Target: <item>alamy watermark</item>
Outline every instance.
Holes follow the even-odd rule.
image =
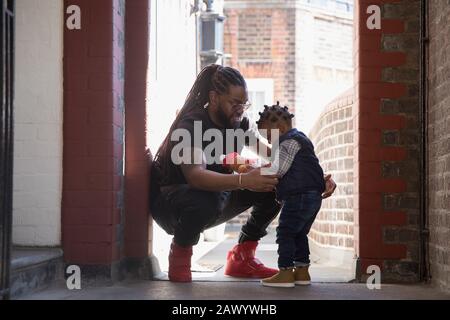
[[[66,285],[69,290],[80,290],[81,288],[81,270],[79,266],[75,265],[71,265],[67,267],[66,271],[66,275],[68,275],[66,282]]]
[[[81,30],[81,10],[80,6],[76,5],[71,5],[67,7],[66,12],[69,16],[66,20],[66,27],[70,30]]]
[[[380,290],[381,288],[381,270],[379,266],[377,265],[370,265],[367,269],[367,274],[371,274],[370,275],[366,281],[366,285],[369,290]]]
[[[191,132],[186,129],[180,128],[173,131],[170,138],[172,142],[176,142],[171,152],[171,160],[174,165],[189,164],[194,164],[198,165],[205,164],[209,165],[214,164],[222,164],[222,156],[232,153],[236,150],[242,150],[245,145],[255,152],[259,159],[270,159],[271,167],[261,167],[261,175],[268,175],[273,174],[278,170],[279,152],[274,152],[269,156],[269,150],[259,137],[267,137],[268,130],[263,129],[259,130],[260,135],[253,130],[231,129],[225,129],[225,136],[221,130],[214,128],[209,129],[202,133],[202,121],[194,121],[193,137]],[[278,142],[280,134],[278,129],[270,129],[271,144],[271,150],[278,150]],[[209,143],[204,147],[205,142]],[[236,164],[246,164],[244,162]]]
[[[367,14],[370,14],[366,22],[366,25],[369,30],[380,30],[381,28],[381,9],[379,5],[371,5],[367,7]]]

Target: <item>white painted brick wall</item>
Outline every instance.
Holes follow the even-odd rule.
[[[63,143],[62,138],[63,104],[63,1],[51,0],[17,0],[16,34],[16,67],[15,134],[13,213],[13,241],[15,245],[38,246],[58,246],[61,242],[61,201],[62,179],[62,161]]]

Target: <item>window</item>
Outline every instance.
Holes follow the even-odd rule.
[[[251,121],[257,121],[259,118],[259,113],[264,109],[264,105],[270,105],[274,104],[273,97],[274,82],[273,79],[263,78],[256,78],[252,79],[246,79],[248,90],[249,102],[253,105],[247,112],[248,115]]]
[[[314,7],[321,8],[323,9],[343,12],[352,13],[354,9],[354,3],[353,5],[354,0],[302,0],[302,3],[303,2],[310,5]]]

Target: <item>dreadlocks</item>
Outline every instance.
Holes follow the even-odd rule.
[[[172,132],[177,128],[181,120],[192,114],[196,113],[209,103],[209,95],[210,91],[214,91],[220,94],[227,94],[231,85],[247,88],[246,83],[243,77],[239,71],[230,67],[223,67],[219,65],[213,64],[204,68],[199,74],[185,101],[184,105],[178,114],[170,129],[168,134],[155,155],[155,163],[159,170],[160,178],[164,179],[163,183],[170,180],[174,173],[173,168],[170,163],[171,159],[171,151],[175,142],[171,141]]]
[[[260,127],[265,123],[269,122],[273,124],[282,121],[290,125],[292,125],[292,118],[295,116],[289,112],[287,106],[283,107],[281,107],[279,101],[278,101],[276,105],[273,105],[270,107],[266,105],[264,106],[264,110],[263,112],[259,112],[260,118],[256,123],[257,123],[258,127]]]

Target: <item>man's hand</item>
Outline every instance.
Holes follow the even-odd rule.
[[[251,191],[258,192],[269,192],[274,191],[275,187],[278,183],[278,177],[275,175],[261,175],[261,168],[258,168],[251,170],[247,173],[242,174],[242,187]]]
[[[331,174],[328,174],[324,176],[325,183],[326,185],[326,189],[324,193],[322,194],[322,198],[325,199],[331,196],[334,192],[337,187],[336,183],[334,181],[331,177],[332,177]]]
[[[250,159],[243,157],[237,153],[233,152],[224,156],[222,164],[223,164],[223,166],[231,170],[232,171],[239,173],[243,173],[247,172],[251,169],[252,165],[256,165],[256,159]],[[248,169],[245,168],[248,167]]]

